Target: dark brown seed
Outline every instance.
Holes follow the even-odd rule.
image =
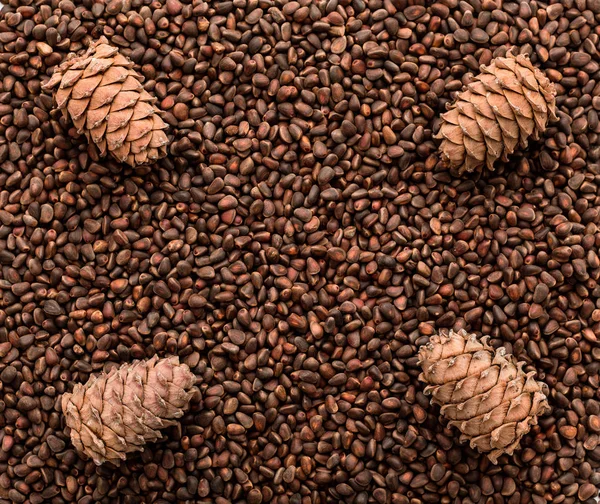
[[[558,429],[562,436],[563,436],[567,439],[574,439],[577,435],[577,428],[573,426],[566,425]]]
[[[593,484],[589,483],[585,483],[580,486],[577,494],[579,499],[582,501],[586,501],[586,500],[596,496],[598,492],[597,488]]]
[[[430,472],[430,476],[431,480],[436,482],[441,480],[444,475],[446,471],[442,464],[436,463],[432,468]]]

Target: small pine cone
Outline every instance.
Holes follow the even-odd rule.
[[[522,369],[524,362],[519,362],[502,347],[495,350],[487,343],[488,337],[479,338],[462,330],[457,333],[452,331],[447,335],[442,334],[432,336],[429,343],[419,349],[419,363],[423,370],[419,378],[426,383],[425,393],[432,395],[432,402],[441,406],[441,414],[450,420],[449,425],[457,427],[462,433],[460,441],[470,440],[470,446],[486,454],[495,465],[502,454],[511,455],[519,445],[521,439],[537,421],[537,417],[550,409],[545,395],[542,391],[542,384],[534,379],[535,372],[525,373]]]
[[[193,394],[192,388],[195,382],[195,376],[186,364],[180,364],[178,357],[159,358],[155,357],[145,361],[135,361],[89,379],[85,385],[76,384],[72,393],[64,393],[61,403],[73,444],[79,452],[88,456],[98,465],[108,461],[118,466],[128,452],[143,451],[145,444],[161,438],[159,430],[176,424],[175,420],[183,415]]]
[[[49,90],[58,86],[54,96],[57,107],[62,110],[64,116],[71,119],[80,134],[85,133],[86,137],[98,147],[101,157],[109,154],[118,161],[134,167],[141,164],[148,164],[166,156],[168,139],[164,131],[167,126],[158,114],[158,110],[154,105],[155,99],[142,86],[142,77],[133,68],[133,62],[119,53],[118,48],[110,46],[106,38],[102,36],[98,41],[94,42],[83,55],[69,54],[67,58],[54,72],[44,89]]]
[[[533,66],[527,56],[509,54],[505,57],[496,57],[489,66],[482,66],[480,74],[458,94],[456,99],[442,116],[441,127],[435,138],[442,140],[440,147],[442,157],[451,168],[456,168],[459,174],[481,170],[485,164],[491,171],[497,158],[508,162],[508,155],[512,154],[518,146],[526,149],[529,137],[538,140],[546,128],[549,119],[556,120],[555,87],[542,72]]]

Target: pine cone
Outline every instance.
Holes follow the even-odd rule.
[[[174,425],[176,419],[183,415],[193,394],[191,390],[195,382],[195,376],[186,364],[180,364],[177,356],[160,359],[156,357],[146,361],[135,361],[90,379],[85,385],[76,384],[72,393],[65,393],[62,398],[62,407],[73,444],[78,451],[92,458],[98,466],[108,460],[118,466],[128,453],[143,450],[144,444],[162,438],[159,429]]]
[[[499,158],[508,162],[508,156],[514,152],[518,145],[522,148],[527,148],[529,136],[537,141],[545,130],[549,119],[556,120],[555,87],[542,72],[533,66],[527,56],[509,54],[505,57],[496,57],[489,66],[482,66],[480,74],[458,94],[456,99],[442,116],[441,128],[435,138],[442,139],[440,147],[442,157],[451,168],[456,168],[459,174],[481,170],[485,164],[492,171],[494,163]]]
[[[118,161],[134,166],[153,162],[167,155],[168,139],[164,131],[168,127],[158,114],[158,110],[154,105],[155,99],[141,85],[143,78],[133,69],[134,63],[120,54],[117,48],[109,45],[106,37],[102,37],[93,43],[81,57],[71,53],[57,69],[43,89],[52,89],[59,85],[54,97],[57,107],[62,110],[65,117],[71,118],[79,133],[85,133],[87,139],[97,145],[101,156],[111,155]]]
[[[517,362],[513,355],[505,354],[505,348],[494,349],[487,344],[488,337],[479,338],[462,330],[457,333],[450,331],[449,335],[440,334],[432,336],[429,343],[419,349],[419,363],[424,371],[419,378],[428,384],[424,393],[432,395],[432,402],[441,406],[441,414],[450,420],[449,425],[457,427],[462,433],[460,441],[470,440],[470,446],[484,452],[495,465],[502,454],[512,454],[519,445],[521,439],[537,421],[537,417],[550,409],[545,395],[542,391],[542,383],[534,380],[535,372],[525,373],[522,369],[524,362]]]

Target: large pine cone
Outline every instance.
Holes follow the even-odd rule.
[[[535,372],[525,373],[522,369],[524,362],[519,362],[502,347],[495,350],[487,343],[488,337],[479,338],[462,330],[457,333],[452,331],[447,335],[442,334],[432,336],[429,343],[419,349],[419,362],[423,371],[419,378],[428,384],[424,393],[432,395],[432,402],[441,406],[441,414],[450,420],[449,425],[457,427],[461,432],[461,442],[469,439],[471,447],[485,453],[495,465],[502,454],[511,455],[519,445],[521,439],[537,421],[537,417],[550,409],[545,395],[542,391],[542,384],[534,379]]]
[[[542,72],[533,66],[527,56],[509,54],[505,57],[496,57],[489,66],[482,66],[480,74],[458,94],[456,99],[442,116],[441,127],[435,138],[442,139],[440,150],[443,158],[451,168],[456,168],[459,174],[481,170],[485,164],[491,171],[496,160],[508,161],[508,155],[512,154],[518,146],[526,149],[529,137],[538,140],[546,128],[549,119],[556,120],[555,87]]]
[[[155,99],[142,86],[142,77],[133,69],[134,63],[119,53],[118,48],[110,46],[106,38],[102,37],[90,46],[82,56],[71,53],[63,63],[55,69],[54,73],[44,88],[49,89],[58,88],[54,96],[57,107],[62,110],[66,118],[70,117],[79,133],[85,133],[87,139],[97,145],[101,156],[109,154],[117,160],[133,166],[151,163],[167,155],[168,139],[164,131],[168,127],[158,114],[158,110],[154,105]]]
[[[195,376],[186,364],[180,364],[177,356],[160,359],[156,356],[146,361],[135,361],[90,379],[85,385],[76,384],[72,393],[64,393],[61,403],[73,444],[78,451],[90,457],[99,465],[106,461],[119,465],[128,453],[143,450],[145,444],[161,438],[159,430],[175,424],[175,420],[183,415],[193,394],[192,388],[195,382]]]

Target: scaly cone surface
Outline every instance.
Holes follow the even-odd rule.
[[[517,147],[526,148],[530,137],[537,141],[545,130],[549,119],[556,120],[555,87],[539,69],[533,66],[527,56],[509,54],[505,57],[497,57],[487,66],[482,66],[480,74],[458,94],[456,99],[442,116],[441,128],[434,138],[442,140],[440,147],[442,157],[451,168],[456,168],[459,174],[481,170],[485,164],[491,171],[496,160],[508,161],[508,156],[514,152]]]
[[[160,429],[174,425],[176,419],[183,415],[193,394],[191,390],[195,383],[195,376],[186,364],[180,364],[177,356],[160,359],[156,356],[146,361],[135,361],[92,378],[84,385],[76,384],[72,393],[65,393],[62,398],[62,408],[73,444],[79,452],[92,458],[98,466],[108,460],[118,466],[129,452],[142,451],[145,444],[161,438]]]
[[[49,90],[59,86],[54,95],[56,105],[66,117],[71,119],[80,134],[84,133],[90,142],[96,144],[102,157],[109,154],[118,161],[133,166],[151,163],[167,155],[168,139],[164,130],[168,127],[158,114],[158,110],[154,105],[155,99],[142,86],[142,77],[133,68],[133,62],[119,53],[118,48],[110,46],[106,38],[102,37],[93,43],[81,57],[71,53],[63,63],[55,69],[54,73],[44,88]]]
[[[450,420],[449,425],[457,427],[462,434],[460,441],[470,441],[470,446],[486,454],[492,463],[496,464],[498,458],[503,454],[511,455],[519,445],[521,439],[537,421],[537,417],[550,409],[545,395],[542,391],[542,384],[534,379],[535,372],[525,373],[522,369],[524,362],[517,362],[514,356],[505,353],[505,348],[494,349],[487,343],[488,337],[479,338],[462,330],[457,333],[452,331],[447,335],[433,335],[428,343],[419,349],[419,362],[423,371],[419,378],[426,383],[425,393],[432,395],[432,402],[441,406],[441,414]]]

